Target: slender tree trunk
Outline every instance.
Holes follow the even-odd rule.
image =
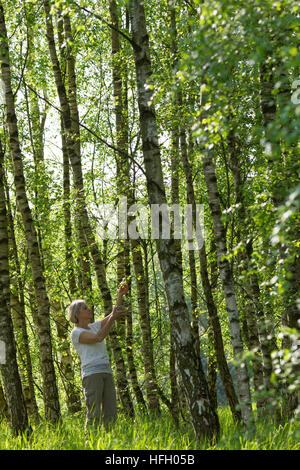
[[[110,0],[109,3],[111,22],[114,27],[111,30],[112,73],[113,84],[114,106],[117,148],[122,151],[116,153],[116,164],[117,170],[116,179],[118,191],[118,196],[124,196],[131,201],[131,187],[129,171],[129,162],[127,158],[128,144],[128,118],[127,99],[126,78],[124,73],[124,81],[122,75],[121,47],[119,35],[119,16],[117,2],[114,0]],[[132,317],[131,302],[129,302],[126,318],[127,329],[126,348],[131,380],[136,399],[140,406],[145,410],[146,406],[137,378],[137,374],[134,362],[132,339]],[[118,284],[124,276],[130,276],[129,253],[130,255],[130,243],[127,239],[127,234],[119,240],[119,254],[117,260],[117,270]],[[119,322],[118,334],[124,335],[125,331],[125,317],[123,322]],[[129,287],[128,298],[130,298],[131,292],[131,283],[129,278]]]
[[[0,140],[0,341],[4,346],[3,357],[0,358],[0,364],[5,390],[7,404],[10,421],[13,431],[17,434],[25,431],[28,425],[27,413],[18,367],[16,356],[16,348],[10,309],[10,284],[9,271],[8,248],[8,234],[6,205],[4,187],[4,154]],[[0,3],[0,22],[3,18],[3,9]],[[3,40],[3,30],[1,27],[0,34],[1,43]]]
[[[55,313],[54,317],[56,325],[58,339],[60,343],[59,347],[60,355],[59,359],[60,365],[61,378],[65,389],[67,408],[70,413],[75,413],[81,410],[81,399],[79,394],[74,385],[75,381],[73,365],[73,360],[70,348],[70,344],[68,334],[68,326],[69,324],[64,314],[65,309],[62,302],[51,302],[52,309]]]
[[[291,91],[289,83],[289,78],[281,63],[270,66],[270,63],[263,63],[260,68],[260,94],[262,118],[266,141],[271,144],[271,154],[267,157],[270,171],[273,176],[273,181],[271,181],[271,191],[273,203],[276,209],[285,204],[285,200],[289,190],[291,191],[293,187],[287,188],[286,182],[289,181],[296,186],[300,176],[299,169],[299,150],[296,144],[278,140],[277,133],[275,138],[270,131],[270,127],[276,120],[276,114],[286,114],[288,105],[291,99]],[[289,265],[285,267],[289,274],[288,282],[283,294],[284,312],[282,316],[282,325],[300,330],[299,292],[300,276],[300,257],[299,250],[291,246],[291,249],[287,249],[286,245],[280,243],[279,248],[280,258]],[[288,405],[286,406],[284,411],[290,416],[299,404],[299,398],[297,393],[291,393],[287,398]],[[294,242],[300,238],[300,224],[299,217],[289,229],[290,236]],[[283,346],[288,349],[292,346],[290,340],[285,338],[283,341]],[[295,376],[299,374],[299,365],[295,363],[293,367]],[[273,93],[275,86],[275,82],[280,83],[276,93],[276,99]],[[286,159],[288,151],[291,155]],[[283,390],[283,394],[286,395],[286,390]],[[280,175],[278,178],[278,165]]]
[[[136,368],[134,362],[134,355],[133,332],[132,315],[131,288],[130,251],[130,244],[128,240],[125,240],[125,266],[126,268],[125,275],[127,279],[129,289],[128,291],[127,312],[127,338],[126,347],[128,363],[129,371],[131,379],[133,389],[137,403],[142,412],[147,412],[147,406],[141,389],[138,382],[137,373]]]
[[[177,260],[176,252],[173,238],[167,239],[157,238],[156,244],[167,295],[170,318],[172,325],[176,353],[188,403],[194,429],[196,436],[200,440],[203,435],[210,439],[216,438],[219,433],[219,423],[218,418],[211,406],[208,394],[208,389],[201,361],[199,352],[195,347],[189,319],[189,314],[184,296],[182,276]],[[153,105],[148,105],[151,99],[151,92],[146,87],[152,74],[149,46],[144,7],[143,3],[139,0],[131,0],[129,4],[130,10],[138,93],[138,101],[144,160],[149,200],[150,204],[167,204],[162,171],[155,112]]]
[[[35,222],[37,236],[42,268],[44,272],[45,268],[45,255],[43,247],[44,237],[43,231],[48,224],[49,204],[49,200],[47,192],[47,176],[45,171],[44,152],[44,129],[46,120],[47,112],[46,106],[41,113],[37,95],[32,90],[34,86],[35,66],[34,58],[36,51],[35,49],[33,27],[31,23],[27,22],[27,39],[28,45],[27,54],[27,68],[30,72],[26,78],[28,86],[24,84],[24,91],[31,147],[34,163],[35,176],[32,183],[34,194],[32,214]],[[39,210],[42,205],[43,211]],[[31,11],[31,16],[34,14]]]
[[[178,120],[178,118],[174,120],[172,131],[171,165],[171,204],[178,205],[180,204],[179,195],[179,178],[180,156],[180,130]],[[193,250],[189,250],[188,253],[191,284],[191,298],[192,330],[194,337],[196,346],[200,351],[199,331],[198,320],[196,316],[197,302],[197,278],[195,264],[195,256]],[[177,257],[178,264],[182,274],[182,260],[181,239],[174,238],[174,241]],[[180,104],[181,90],[177,90],[176,96],[175,105],[179,106]],[[175,20],[175,12],[173,8],[171,16],[174,30],[176,31]],[[176,54],[176,43],[174,38],[172,45],[173,53]],[[175,231],[174,220],[174,216],[171,220],[171,225],[173,232]]]
[[[207,265],[207,259],[205,242],[203,239],[203,245],[199,247],[200,269],[201,278],[209,317],[209,321],[212,327],[213,335],[214,347],[224,387],[231,410],[234,417],[237,421],[241,421],[241,413],[237,408],[238,402],[230,372],[227,363],[224,351],[222,335],[216,306],[213,298],[211,285],[209,279]],[[196,201],[194,191],[191,167],[188,156],[186,133],[182,124],[181,111],[183,104],[182,90],[178,87],[176,95],[176,104],[178,111],[176,118],[179,127],[177,132],[180,140],[181,153],[181,157],[186,180],[187,202],[192,205],[193,215],[193,226],[195,231],[197,230],[196,223]],[[213,405],[216,410],[216,400],[215,385],[216,375],[214,372],[214,367],[215,361],[213,352],[211,351],[208,368],[209,374],[208,379],[208,383]],[[193,251],[189,250],[189,260],[191,276],[191,283],[192,295],[191,297],[192,307],[197,303],[197,297],[195,263]],[[176,15],[174,7],[170,7],[170,13],[171,27],[173,36],[172,43],[172,49],[176,63],[177,59],[177,34]],[[199,343],[199,339],[198,326],[196,330],[194,325],[195,341]],[[195,316],[193,316],[193,323],[196,324]]]
[[[217,248],[219,269],[222,282],[228,316],[232,344],[234,356],[237,361],[242,361],[243,347],[239,317],[235,293],[233,276],[230,265],[226,257],[227,252],[226,243],[226,235],[225,228],[221,219],[221,211],[214,165],[211,156],[209,155],[204,158],[203,165],[204,172],[207,188],[209,204],[211,211],[213,222],[215,239]],[[241,364],[237,369],[237,377],[239,397],[241,407],[242,417],[245,423],[249,421],[252,409],[250,391],[248,372],[245,364]]]
[[[216,388],[217,380],[217,360],[215,350],[213,346],[214,342],[214,338],[211,319],[209,317],[208,321],[209,325],[208,332],[208,342],[207,375],[207,379],[210,398],[213,408],[217,411],[218,404],[217,399],[217,386]],[[237,411],[235,408],[234,413],[234,417],[236,417]]]
[[[68,94],[67,101],[69,108],[71,122],[70,122],[73,150],[77,157],[78,165],[81,165],[81,144],[79,120],[79,113],[77,103],[77,88],[75,70],[75,59],[72,50],[72,45],[73,39],[72,35],[70,17],[67,12],[63,15],[59,16],[58,23],[61,36],[59,39],[62,65],[57,64],[60,70],[63,66],[67,72]],[[92,284],[89,257],[89,247],[87,239],[85,235],[85,221],[87,214],[85,209],[84,190],[82,184],[83,178],[81,172],[81,168],[78,167],[77,173],[78,177],[75,181],[75,190],[82,194],[76,200],[75,215],[79,217],[78,230],[78,238],[79,244],[78,248],[79,254],[79,260],[81,268],[80,281],[82,296],[87,296],[87,292],[92,296]],[[68,139],[68,131],[65,127],[64,118],[62,115],[62,129],[64,133],[62,137],[66,156],[64,156],[65,165],[64,170],[67,171]],[[68,216],[66,212],[66,233],[70,238],[70,226],[68,226]],[[69,266],[71,261],[70,240],[67,244],[68,251],[67,256],[68,256]],[[68,156],[72,164],[72,154]],[[73,287],[75,279],[70,279]]]
[[[216,356],[224,388],[231,411],[234,417],[237,421],[241,421],[241,412],[237,409],[238,401],[234,386],[225,355],[221,328],[215,302],[213,297],[211,285],[209,278],[208,272],[206,248],[205,240],[203,240],[203,244],[199,248],[200,269],[201,279],[205,297],[208,312],[213,331],[214,344]],[[187,202],[192,205],[194,218],[193,219],[194,227],[196,231],[196,223],[195,219],[196,209],[196,202],[190,165],[187,150],[186,137],[183,128],[181,131],[181,152],[187,187]]]
[[[20,366],[20,374],[27,413],[31,422],[38,424],[40,420],[40,416],[36,399],[32,367],[30,353],[29,341],[25,317],[25,311],[24,306],[20,300],[12,294],[10,300],[11,306],[13,325],[15,333],[17,350]]]
[[[111,294],[107,284],[105,270],[102,258],[91,227],[86,206],[79,144],[80,136],[76,134],[72,122],[76,121],[79,123],[78,117],[72,116],[71,108],[63,81],[59,62],[56,51],[53,26],[50,11],[50,4],[48,0],[44,0],[44,7],[46,15],[46,24],[48,45],[61,109],[65,134],[66,149],[72,166],[76,195],[77,209],[79,216],[79,222],[82,228],[93,260],[97,278],[98,285],[101,292],[105,315],[109,314],[112,310],[112,303]],[[109,339],[111,340],[114,359],[116,366],[116,382],[124,412],[132,416],[134,415],[134,410],[130,395],[122,350],[116,334],[115,327],[110,332]],[[75,66],[73,60],[68,60],[68,68],[71,69]],[[68,43],[68,57],[72,55],[70,47],[70,43]],[[75,81],[75,73],[73,69],[71,76]],[[68,85],[72,87],[72,79]],[[76,99],[72,105],[74,107],[76,103]],[[76,93],[72,94],[76,97]]]
[[[179,119],[175,117],[173,124],[172,131],[171,164],[171,203],[180,205],[179,196],[179,179],[180,157],[180,134]],[[191,288],[191,310],[192,318],[191,325],[196,349],[200,352],[200,345],[198,321],[196,314],[197,308],[197,279],[194,250],[188,250],[189,269]],[[178,403],[178,394],[175,369],[176,360],[175,360],[173,336],[171,323],[170,340],[170,377],[171,379],[172,405],[176,410],[175,399]],[[175,58],[177,54],[177,47],[176,42],[177,36],[175,14],[175,9],[171,7],[170,9],[171,17],[171,25],[173,33],[172,50]],[[178,265],[182,275],[183,271],[182,262],[181,240],[175,238],[174,241]],[[178,90],[176,94],[175,105],[179,105],[181,90]],[[170,223],[173,224],[173,233],[175,229],[173,216]]]
[[[266,400],[262,394],[262,390],[264,387],[264,377],[262,363],[262,359],[260,351],[260,343],[258,343],[258,331],[257,324],[255,320],[255,313],[253,310],[253,305],[252,301],[244,297],[244,303],[245,319],[247,331],[247,335],[244,331],[244,337],[246,345],[249,351],[254,351],[254,356],[252,360],[253,370],[253,377],[254,389],[257,395],[256,402],[256,407],[259,414],[263,414],[266,409]]]
[[[0,424],[3,418],[8,420],[9,418],[7,403],[4,393],[2,385],[0,379]]]
[[[271,351],[272,350],[266,325],[264,312],[262,304],[260,300],[260,289],[256,273],[252,269],[249,286],[252,308],[247,308],[247,321],[250,327],[251,339],[251,344],[257,352],[254,361],[254,375],[257,375],[255,382],[258,386],[260,382],[261,371],[263,373],[265,389],[269,390],[272,371]],[[232,172],[234,177],[235,201],[239,206],[238,211],[238,220],[246,220],[247,217],[245,204],[243,195],[240,165],[238,161],[238,151],[232,130],[229,134],[228,138],[229,152]],[[247,228],[247,225],[241,230],[238,226],[237,231],[238,241],[241,241],[242,232],[244,241],[245,239],[246,248],[242,255],[244,266],[246,273],[250,268],[252,251],[252,239]],[[263,358],[263,368],[259,364],[260,350],[262,352]],[[259,402],[262,408],[264,406],[263,402]],[[253,311],[255,314],[253,317]]]
[[[67,137],[65,128],[63,114],[60,115],[61,125],[61,133],[63,160],[63,177],[64,199],[65,244],[65,254],[70,292],[72,296],[89,297],[92,291],[92,284],[89,257],[89,248],[85,237],[81,215],[77,205],[75,203],[75,217],[77,220],[76,227],[78,260],[80,267],[80,271],[78,279],[78,288],[76,281],[74,269],[71,216],[70,165]],[[77,154],[80,155],[80,148],[79,117],[77,105],[77,92],[75,72],[75,62],[72,53],[71,46],[72,40],[70,20],[68,14],[63,15],[59,10],[57,21],[57,31],[59,47],[60,59],[59,69],[65,78],[64,85],[67,80],[69,91],[69,104],[73,142],[73,146]]]
[[[278,177],[274,178],[275,183],[271,184],[272,199],[275,207],[277,208],[285,203],[285,197],[288,193],[286,185],[286,181],[295,181],[299,180],[299,151],[295,145],[292,146],[292,155],[291,159],[292,165],[285,167],[284,160],[284,151],[285,143],[276,141],[270,133],[270,127],[276,120],[277,109],[275,96],[273,94],[275,87],[275,78],[273,69],[271,70],[269,65],[262,63],[260,70],[260,78],[261,88],[260,92],[262,117],[266,140],[271,143],[272,154],[268,158],[268,163],[273,174],[279,159],[279,161],[282,166],[282,177]],[[294,253],[288,268],[290,276],[288,284],[289,288],[284,291],[284,297],[285,313],[283,319],[283,324],[291,328],[299,329],[299,325],[300,315],[298,305],[298,295],[300,280],[300,256],[299,251]],[[291,93],[287,76],[279,76],[280,84],[279,92],[277,96],[278,113],[287,112],[283,109],[290,100]],[[294,240],[299,239],[300,233],[300,224],[296,221],[293,227],[293,232]],[[284,246],[280,245],[280,256],[284,261],[287,257],[287,251]],[[279,70],[283,67],[280,63]]]
[[[75,297],[78,290],[76,280],[74,266],[74,260],[73,253],[71,213],[71,204],[70,175],[69,160],[68,155],[66,149],[64,132],[62,119],[61,117],[62,142],[63,164],[63,202],[64,224],[65,255],[67,273],[69,289],[71,298]],[[83,271],[89,273],[88,269]]]
[[[33,377],[28,334],[27,330],[25,310],[25,304],[24,287],[21,274],[21,270],[15,236],[14,223],[10,205],[9,192],[6,181],[4,181],[6,191],[7,209],[8,223],[9,231],[8,229],[9,238],[12,248],[15,270],[17,274],[16,287],[18,297],[16,298],[11,294],[10,299],[12,312],[16,313],[11,317],[15,318],[16,330],[20,331],[18,336],[22,339],[18,342],[20,356],[25,364],[26,373],[24,378],[23,389],[28,414],[33,421],[37,424],[40,419],[38,407],[35,394]]]
[[[175,416],[179,416],[180,401],[179,394],[177,379],[176,372],[176,359],[174,343],[172,332],[170,330],[170,346],[169,361],[170,377],[171,399],[170,399],[172,410],[172,414]]]
[[[150,413],[155,414],[159,414],[160,412],[157,383],[154,365],[153,349],[153,345],[150,320],[149,311],[149,307],[146,294],[146,283],[141,251],[137,240],[131,239],[131,249],[137,287],[138,305],[139,318],[142,336],[142,350],[144,362],[145,379],[148,404]]]
[[[34,157],[35,167],[35,172],[38,177],[34,180],[35,196],[35,214],[43,213],[39,217],[39,240],[40,252],[43,252],[42,247],[43,238],[42,233],[43,227],[48,227],[49,217],[49,199],[47,193],[47,182],[44,163],[44,127],[46,116],[46,111],[41,115],[36,94],[28,87],[29,98],[27,101],[28,118],[30,131],[31,144]],[[66,391],[68,409],[71,413],[81,410],[80,397],[74,388],[74,374],[72,368],[72,359],[70,351],[69,341],[67,337],[67,321],[60,312],[60,308],[54,308],[52,304],[54,315],[54,319],[60,344],[59,372],[63,376],[62,380]],[[65,233],[70,237],[66,239],[66,258],[69,282],[71,290],[70,295],[75,294],[76,288],[74,273],[72,270],[72,251],[70,250],[71,234],[70,207],[69,168],[69,162],[65,164],[66,156],[63,127],[63,123],[61,121],[62,131],[62,146],[64,161],[64,214],[67,218],[65,228]],[[28,27],[28,68],[31,73],[28,78],[28,82],[32,87],[34,86],[32,69],[34,69],[34,55],[35,47],[32,26]],[[48,262],[51,263],[52,253],[48,252]],[[58,26],[59,37],[61,37],[61,28]],[[44,210],[40,211],[41,206]]]
[[[46,418],[52,421],[57,421],[60,415],[60,408],[54,366],[52,356],[52,350],[49,311],[49,300],[47,295],[45,282],[38,245],[37,235],[34,224],[26,193],[22,157],[18,133],[17,119],[15,111],[14,98],[11,85],[8,41],[2,4],[0,4],[0,23],[1,45],[1,62],[2,78],[5,85],[5,91],[6,115],[14,172],[14,180],[17,197],[17,203],[22,216],[29,253],[29,258],[32,270],[35,294],[38,310],[38,330],[41,364],[41,369],[43,381],[43,389]]]

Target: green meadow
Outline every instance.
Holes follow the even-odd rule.
[[[29,435],[13,436],[8,424],[3,421],[0,425],[0,450],[15,450],[161,450],[279,450],[300,450],[300,426],[299,421],[276,423],[269,420],[265,422],[256,420],[255,426],[251,426],[247,429],[233,422],[230,410],[226,407],[218,409],[221,428],[219,440],[214,443],[196,442],[190,422],[183,422],[177,427],[165,411],[159,418],[150,418],[139,414],[133,421],[120,415],[116,423],[111,430],[107,432],[102,428],[92,431],[84,431],[85,416],[83,412],[74,415],[65,415],[56,426],[43,421],[37,426],[32,425],[32,431]]]

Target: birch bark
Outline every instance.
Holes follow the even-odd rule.
[[[0,140],[0,334],[1,348],[0,367],[4,383],[8,414],[13,431],[17,434],[24,432],[28,425],[27,413],[18,367],[16,355],[16,348],[10,309],[10,285],[9,270],[8,247],[8,234],[6,205],[4,187],[4,156]],[[0,5],[0,21],[3,12],[1,4]]]
[[[211,440],[219,434],[219,425],[218,418],[212,407],[209,399],[207,383],[204,374],[199,352],[195,347],[190,322],[188,309],[185,301],[181,271],[178,264],[174,242],[173,238],[167,239],[157,238],[156,244],[167,296],[170,318],[172,325],[176,353],[188,403],[195,435],[199,439],[205,435]],[[148,106],[151,99],[151,92],[147,86],[152,75],[152,71],[149,48],[149,38],[147,32],[144,4],[139,0],[131,0],[129,3],[132,31],[138,95],[138,101],[144,163],[146,174],[148,195],[150,204],[167,204],[161,163],[155,112],[154,105]]]
[[[230,406],[232,414],[237,421],[241,421],[241,414],[237,407],[238,401],[232,378],[230,373],[225,355],[221,328],[216,305],[213,296],[211,284],[208,273],[206,246],[204,239],[202,246],[199,246],[200,274],[208,312],[213,332],[214,346],[221,377],[228,402]],[[188,157],[186,140],[183,128],[181,131],[181,152],[187,188],[187,202],[192,205],[194,218],[193,219],[193,224],[196,231],[196,222],[195,218],[196,210],[196,201],[190,163]]]
[[[0,24],[1,46],[0,50],[2,78],[5,88],[6,117],[8,128],[11,156],[12,155],[17,204],[22,216],[29,253],[29,259],[31,264],[34,287],[36,301],[38,308],[38,333],[41,364],[41,368],[43,383],[43,394],[46,418],[52,421],[57,421],[60,415],[60,411],[59,400],[52,354],[51,333],[50,329],[49,308],[49,304],[39,250],[37,236],[28,201],[26,192],[21,149],[19,140],[17,119],[15,111],[14,98],[11,85],[10,63],[7,34],[3,6],[0,2]]]
[[[0,379],[0,420],[4,419],[2,418],[9,419],[7,403],[4,393],[4,392]]]
[[[153,345],[149,312],[149,305],[147,301],[146,288],[146,282],[141,251],[139,246],[137,240],[131,240],[131,249],[137,288],[138,302],[138,308],[140,324],[142,336],[142,349],[144,365],[146,388],[149,410],[151,414],[160,414],[160,409],[158,397],[158,390],[154,364],[153,349]]]
[[[71,108],[62,76],[60,65],[56,50],[53,25],[50,10],[50,2],[47,0],[43,0],[46,17],[46,32],[48,44],[56,86],[60,104],[65,134],[65,144],[72,168],[76,193],[77,210],[79,215],[79,221],[83,229],[83,232],[93,260],[98,284],[102,297],[105,315],[109,315],[112,310],[112,300],[110,291],[107,283],[104,265],[99,248],[95,239],[90,223],[86,205],[80,150],[79,142],[80,138],[72,122],[76,121],[79,126],[78,112],[74,115],[74,108],[77,104],[75,99],[76,95],[74,85],[76,87],[74,65],[74,59],[70,59],[72,52],[68,42],[68,65],[70,76],[69,86],[73,89],[72,108]],[[117,386],[124,412],[132,416],[134,415],[133,405],[131,400],[122,350],[114,328],[110,332],[109,339],[112,344],[112,349],[116,366],[116,378]],[[68,22],[64,24],[68,32]]]
[[[221,329],[216,306],[214,300],[212,293],[212,287],[209,280],[207,262],[206,247],[204,239],[203,245],[198,247],[200,263],[200,271],[202,284],[209,316],[209,321],[212,328],[212,335],[214,349],[227,399],[234,417],[237,421],[241,421],[241,413],[237,408],[238,400],[225,356]],[[184,99],[181,88],[178,85],[176,96],[176,105],[178,112],[176,119],[179,124],[178,135],[180,141],[181,157],[186,183],[187,203],[191,204],[193,213],[193,225],[196,232],[196,202],[191,167],[188,154],[188,148],[185,129],[182,124],[181,110],[184,104]],[[214,390],[215,379],[214,366],[215,360],[212,350],[209,358],[208,379],[209,389],[213,392],[210,394],[215,407],[216,405],[216,394]],[[170,13],[171,27],[173,36],[172,45],[172,49],[176,62],[178,53],[177,48],[177,36],[176,13],[174,7],[170,7]],[[197,302],[196,290],[192,288],[196,283],[196,275],[194,267],[194,252],[190,250],[189,255],[191,276],[192,292],[191,300],[192,305]],[[199,333],[197,338],[199,344]]]
[[[126,66],[124,66],[124,73],[122,73],[121,46],[118,30],[119,30],[119,15],[117,2],[114,0],[109,0],[109,8],[112,26],[111,33],[112,71],[116,136],[117,148],[122,151],[116,153],[116,169],[117,167],[116,179],[119,196],[126,196],[128,205],[131,206],[132,193],[129,170],[129,162],[127,157],[128,147],[128,115],[126,74],[127,74]],[[128,305],[126,319],[127,330],[126,347],[128,363],[132,385],[139,406],[144,410],[146,409],[146,404],[140,387],[137,378],[137,373],[134,361],[134,350],[132,342],[132,314],[131,301]],[[119,252],[117,262],[117,271],[118,283],[120,283],[124,276],[130,275],[130,263],[129,259],[130,251],[130,242],[126,237],[119,241]],[[131,283],[129,279],[128,283],[129,287],[127,298],[131,298]],[[118,334],[126,332],[123,324],[123,328],[118,330]],[[148,392],[148,382],[146,373],[146,388]],[[147,365],[147,360],[144,360],[144,364]],[[126,221],[128,226],[128,216]],[[125,318],[123,319],[125,324]]]
[[[270,66],[271,62],[261,64],[260,71],[260,93],[262,117],[263,124],[266,141],[271,145],[271,154],[267,157],[270,171],[273,176],[271,187],[272,199],[276,209],[284,205],[287,194],[286,181],[292,182],[293,187],[287,188],[290,190],[295,187],[299,179],[299,149],[295,143],[290,144],[282,139],[281,141],[276,137],[276,142],[271,132],[271,125],[277,120],[277,113],[282,114],[286,114],[287,107],[291,99],[291,88],[289,82],[289,78],[281,63]],[[279,243],[280,258],[287,263],[286,269],[288,272],[288,288],[284,289],[283,300],[285,308],[282,317],[282,325],[300,330],[299,294],[300,274],[300,257],[299,250],[291,248],[287,249],[285,244]],[[297,407],[299,403],[299,394],[294,392],[287,396],[288,406],[284,407],[287,415],[291,415]],[[289,228],[290,236],[294,242],[300,238],[300,223],[298,217]],[[291,341],[285,337],[282,344],[286,348],[291,348]],[[299,365],[294,363],[293,370],[295,377],[299,372]],[[275,82],[280,85],[275,94]],[[289,122],[288,126],[292,126]]]
[[[61,114],[61,131],[63,158],[63,176],[64,198],[65,236],[66,250],[66,261],[68,269],[68,276],[70,288],[70,292],[74,295],[79,291],[81,297],[87,297],[92,291],[92,287],[91,272],[89,258],[89,249],[85,235],[82,214],[79,209],[78,198],[76,198],[75,211],[77,222],[75,231],[77,240],[76,250],[78,254],[78,263],[81,267],[78,279],[78,289],[77,289],[73,266],[72,241],[71,209],[70,194],[70,165],[69,150],[64,122],[64,118]],[[59,10],[57,21],[57,29],[60,57],[59,69],[64,77],[69,90],[68,101],[70,113],[73,147],[74,151],[80,158],[81,150],[79,124],[79,116],[77,104],[77,91],[75,71],[75,60],[73,56],[71,47],[72,39],[70,19],[68,14],[64,14]]]
[[[272,199],[275,207],[277,208],[285,203],[285,195],[287,191],[286,185],[286,181],[293,181],[296,186],[297,177],[299,180],[299,151],[295,144],[285,146],[292,150],[289,164],[285,163],[284,149],[285,143],[274,141],[270,131],[270,127],[277,119],[276,113],[287,112],[284,108],[291,98],[291,92],[289,84],[289,80],[282,72],[277,79],[280,86],[277,91],[278,94],[276,99],[274,94],[276,77],[275,78],[276,63],[271,69],[270,65],[263,63],[260,69],[260,94],[262,118],[266,141],[271,144],[272,153],[268,158],[268,163],[275,182],[271,185]],[[291,328],[299,329],[300,315],[298,305],[297,306],[300,278],[300,257],[299,250],[294,252],[288,267],[290,276],[289,279],[289,289],[285,290],[284,297],[285,312],[283,318],[283,324]],[[294,240],[298,240],[300,236],[300,224],[296,221],[292,227]],[[279,247],[281,257],[284,261],[287,257],[287,251],[281,243]],[[281,167],[281,175],[274,173],[278,167],[278,161],[280,161]],[[282,64],[279,64],[279,70],[283,69]]]
[[[207,187],[208,199],[212,217],[217,250],[220,275],[222,282],[229,322],[232,346],[235,360],[241,361],[243,353],[243,347],[239,317],[234,287],[233,275],[228,261],[226,258],[227,251],[226,244],[226,235],[225,228],[221,219],[221,210],[214,165],[211,156],[207,155],[204,159],[203,164],[203,168]],[[238,391],[243,421],[246,423],[250,420],[252,410],[249,381],[248,372],[245,364],[243,363],[236,368],[237,373]]]
[[[263,374],[265,386],[266,390],[270,389],[270,380],[272,372],[271,351],[270,341],[268,335],[265,319],[264,309],[260,300],[260,290],[257,276],[254,271],[250,278],[249,286],[252,309],[246,309],[247,315],[247,319],[250,329],[249,336],[252,346],[254,346],[258,353],[262,350],[263,360],[262,368],[257,357],[254,358],[253,366],[257,384],[260,384],[260,375]],[[235,201],[239,205],[238,212],[238,220],[246,220],[246,208],[243,194],[240,164],[238,160],[238,151],[234,137],[234,133],[232,129],[228,136],[229,155],[234,179]],[[237,238],[241,238],[241,232],[243,232],[243,238],[246,248],[242,255],[246,272],[250,269],[252,250],[252,239],[247,226],[242,230],[237,226]],[[258,404],[259,402],[263,408],[264,404],[259,399]],[[253,317],[253,310],[255,314]]]
[[[24,284],[22,279],[21,270],[14,227],[14,221],[11,209],[8,186],[4,175],[4,182],[7,205],[8,229],[9,241],[12,247],[12,256],[17,276],[16,285],[17,297],[10,295],[10,299],[13,322],[16,326],[16,338],[18,330],[20,340],[18,350],[21,357],[25,364],[25,370],[24,377],[21,378],[26,406],[29,417],[36,423],[37,425],[40,419],[38,407],[35,394],[32,366],[29,343],[29,339],[27,331],[25,308],[25,303]]]

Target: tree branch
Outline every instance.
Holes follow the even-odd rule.
[[[129,154],[125,151],[116,147],[103,139],[95,132],[84,124],[79,121],[78,124],[84,129],[91,134],[99,141],[106,145],[109,148],[121,154],[122,154],[134,162],[141,171],[146,176],[145,172],[142,166]],[[60,113],[62,113],[61,109],[56,106],[52,103],[46,98],[42,96],[32,87],[26,82],[24,78],[22,80],[25,86],[29,88],[32,92],[36,94],[37,97],[41,99],[54,109]],[[75,120],[71,118],[74,122]]]
[[[116,31],[130,43],[134,49],[139,49],[140,47],[135,41],[126,34],[111,23],[110,23],[105,20],[99,15],[93,11],[91,11],[85,7],[80,5],[78,5],[74,0],[73,4],[78,8],[93,16],[110,28]]]

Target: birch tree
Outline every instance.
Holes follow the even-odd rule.
[[[71,108],[63,79],[60,65],[56,49],[54,31],[49,0],[44,0],[43,4],[46,16],[46,32],[48,45],[53,69],[57,92],[59,98],[64,128],[66,148],[71,163],[76,191],[76,202],[81,226],[94,263],[98,285],[102,295],[104,310],[107,316],[111,312],[112,308],[112,300],[110,291],[107,283],[104,265],[99,248],[94,236],[87,211],[80,151],[78,129],[74,128],[72,122],[76,121],[78,127],[78,114],[73,115],[71,109],[75,108],[75,82],[74,61],[69,59],[68,65],[72,78],[70,86],[73,90],[73,99]],[[134,412],[129,390],[122,350],[116,334],[115,330],[111,330],[110,336],[116,367],[116,380],[123,408],[129,414],[133,416]],[[69,49],[69,58],[72,53]],[[67,22],[67,31],[69,30]]]
[[[4,181],[7,206],[8,232],[9,242],[12,247],[12,258],[17,277],[15,281],[16,285],[16,293],[12,292],[12,286],[11,286],[10,303],[14,327],[18,346],[19,356],[23,362],[23,367],[24,371],[21,377],[22,384],[26,406],[29,418],[34,422],[38,424],[40,417],[35,392],[31,357],[29,343],[29,336],[26,321],[25,300],[24,283],[22,279],[21,266],[15,233],[15,229],[8,186],[4,175]],[[11,278],[11,284],[15,282]]]
[[[232,345],[235,359],[241,362],[244,349],[241,334],[240,322],[235,293],[233,275],[229,263],[227,259],[226,236],[225,228],[221,219],[221,211],[215,170],[211,155],[206,155],[203,161],[203,167],[207,188],[209,204],[212,216],[215,237],[217,249],[219,269],[226,303],[226,307],[228,315]],[[238,390],[242,416],[245,423],[249,421],[252,411],[250,389],[248,372],[245,364],[241,363],[236,369],[237,373]]]
[[[11,84],[11,78],[8,40],[3,6],[0,2],[0,21],[1,49],[0,54],[2,78],[5,88],[6,119],[8,128],[9,140],[14,172],[14,181],[18,207],[21,213],[29,252],[29,256],[32,272],[36,303],[38,308],[38,323],[37,323],[43,383],[43,394],[46,418],[52,421],[57,421],[60,415],[60,409],[59,400],[52,354],[51,332],[50,328],[49,309],[50,308],[38,245],[37,234],[27,196],[23,167],[21,147],[19,139],[17,118],[15,110],[14,97]]]
[[[227,399],[234,417],[237,421],[241,421],[241,414],[238,408],[238,400],[230,373],[225,355],[221,328],[218,315],[218,311],[213,297],[211,283],[209,279],[208,270],[206,241],[204,239],[199,243],[198,252],[200,263],[200,275],[210,322],[212,329],[213,344],[221,376]],[[180,155],[185,177],[186,185],[186,195],[187,203],[192,206],[192,222],[195,232],[198,230],[196,218],[196,199],[193,180],[192,170],[192,166],[189,160],[184,113],[185,101],[180,84],[176,86],[176,99],[175,108],[177,112],[176,120],[178,123],[178,139],[180,142]],[[174,7],[170,9],[170,18],[173,37],[172,44],[172,50],[175,57],[178,57],[176,12]],[[195,268],[191,266],[191,258],[194,254],[193,250],[189,250],[191,278],[196,276]],[[192,289],[191,296],[191,301],[193,305],[195,295]]]
[[[219,425],[218,418],[211,405],[208,394],[208,389],[199,353],[195,347],[189,319],[189,314],[184,296],[181,272],[177,260],[174,239],[164,239],[160,238],[155,241],[166,290],[171,326],[173,332],[177,357],[194,430],[198,440],[204,435],[211,439],[217,436],[219,432]],[[154,106],[148,106],[151,99],[151,92],[148,88],[152,73],[144,5],[140,0],[133,0],[129,2],[131,19],[132,35],[136,73],[142,145],[147,182],[148,195],[150,204],[166,204],[166,199],[158,139],[155,111]]]
[[[8,248],[8,234],[6,205],[4,187],[4,153],[0,139],[0,335],[1,351],[0,366],[4,384],[8,414],[13,431],[17,434],[25,431],[28,425],[27,412],[17,363],[16,352],[16,348],[10,309],[10,282],[9,271]],[[3,12],[2,5],[0,5],[0,22],[3,18]],[[0,29],[0,39],[3,45],[2,29]]]

